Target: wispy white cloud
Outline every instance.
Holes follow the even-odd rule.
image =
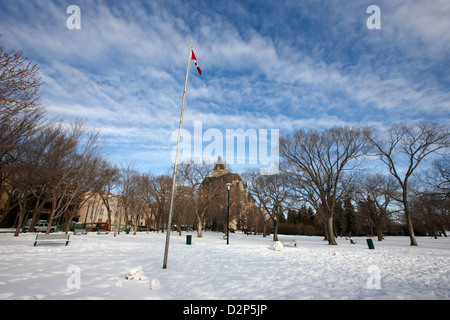
[[[151,157],[146,163],[160,166],[168,161],[174,142],[169,138],[178,125],[189,43],[193,43],[203,74],[199,77],[192,68],[189,82],[184,125],[190,131],[195,121],[202,121],[204,129],[249,128],[279,129],[283,133],[299,128],[324,128],[336,125],[357,125],[388,122],[408,118],[447,118],[450,110],[450,80],[448,51],[450,45],[449,24],[450,5],[445,1],[390,1],[381,3],[382,30],[368,30],[365,25],[367,3],[359,1],[329,1],[325,3],[312,1],[257,2],[243,1],[220,3],[199,0],[187,3],[177,0],[163,1],[80,1],[82,30],[66,29],[67,1],[44,1],[4,0],[0,6],[0,28],[6,45],[24,50],[26,55],[39,62],[45,86],[42,91],[50,116],[83,117],[92,125],[100,129],[110,142],[110,150],[116,159]]]
[[[448,18],[450,14],[450,2],[443,0],[422,1],[418,0],[408,0],[404,1],[386,2],[383,12],[389,22],[386,26],[392,41],[399,42],[400,45],[407,50],[408,55],[415,57],[422,57],[427,56],[432,59],[448,58],[447,52],[450,48],[450,35],[448,31],[450,27],[450,21]]]

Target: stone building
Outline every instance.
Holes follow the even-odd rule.
[[[108,215],[108,211],[102,198],[98,193],[87,192],[84,199],[78,209],[73,220],[87,224],[88,227],[94,227],[99,223],[107,223],[113,231],[117,225],[122,230],[124,230],[130,226],[143,226],[150,223],[150,227],[154,228],[154,221],[149,222],[145,213],[150,211],[147,204],[141,201],[135,204],[133,208],[129,209],[128,220],[126,222],[123,205],[121,202],[122,198],[118,195],[106,193],[102,195],[106,199],[111,211],[111,216]],[[132,212],[134,208],[136,212]]]
[[[214,202],[210,207],[210,216],[225,223],[227,207],[227,193],[225,183],[231,183],[230,194],[230,229],[235,230],[245,230],[250,229],[258,215],[256,202],[250,194],[246,185],[237,173],[228,172],[222,160],[221,156],[219,156],[211,176],[204,179],[200,187],[200,191],[205,198],[215,192],[220,192],[219,196],[214,197]]]

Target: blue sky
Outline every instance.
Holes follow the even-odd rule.
[[[192,45],[203,73],[200,77],[191,61],[184,122],[184,128],[194,136],[194,121],[201,122],[203,133],[210,128],[225,135],[226,129],[279,130],[280,134],[301,128],[322,129],[337,125],[361,126],[366,124],[378,126],[405,119],[415,120],[424,118],[448,121],[450,112],[450,2],[433,0],[278,1],[97,1],[3,0],[0,4],[0,32],[6,48],[23,50],[26,56],[40,64],[42,78],[45,82],[41,92],[50,117],[68,119],[81,116],[93,127],[99,129],[108,142],[107,151],[112,162],[135,160],[140,170],[163,174],[172,164],[171,154],[177,142],[170,138],[178,128],[189,43]],[[71,15],[65,12],[69,5],[78,5],[81,11],[81,29],[68,30],[66,22]],[[381,30],[368,29],[366,23],[370,15],[365,11],[372,4],[379,6],[381,13]]]

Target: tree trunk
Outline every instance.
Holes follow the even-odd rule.
[[[22,219],[22,214],[19,214],[18,224],[15,232],[14,237],[18,237],[20,232],[21,227],[23,218]]]
[[[377,227],[377,235],[378,241],[382,241],[383,240],[383,236],[382,229],[381,227]]]
[[[12,213],[13,209],[19,204],[18,202],[15,204],[11,206],[10,205],[11,200],[10,197],[7,199],[6,206],[3,210],[2,216],[0,216],[0,226],[4,220],[8,215]]]
[[[405,213],[405,216],[408,230],[410,239],[410,245],[413,246],[418,246],[414,232],[413,225],[412,227],[411,215],[407,198],[406,184],[404,187],[403,196],[403,201]]]
[[[15,232],[14,237],[18,237],[19,235],[23,220],[24,214],[25,216],[26,206],[27,202],[25,198],[24,203],[20,200],[20,195],[19,197],[19,215],[18,224]]]
[[[327,226],[328,242],[329,245],[337,245],[334,234],[333,225],[333,216],[332,214],[328,214],[326,221]]]
[[[326,220],[325,221],[324,228],[323,232],[324,230],[324,239],[321,241],[328,241],[329,237],[328,230],[328,224]]]
[[[116,219],[116,224],[114,232],[114,237],[116,237],[119,233],[120,235],[120,231],[121,217],[122,215],[120,213],[119,211],[118,216]]]
[[[198,238],[202,238],[202,227],[203,227],[201,219],[197,219],[197,236]]]
[[[263,227],[263,235],[264,239],[266,236],[266,230],[267,222],[268,221],[264,220]]]
[[[28,229],[28,232],[34,232],[34,227],[36,223],[40,216],[40,214],[45,204],[47,199],[45,197],[43,201],[42,201],[39,203],[40,200],[40,196],[37,200],[34,213],[33,213],[30,225]],[[38,202],[39,204],[39,206],[38,207]]]
[[[66,214],[68,215],[64,225],[64,230],[65,234],[68,234],[70,226],[71,223],[73,218],[75,217],[76,211],[78,211],[78,207],[75,208],[77,209],[73,209],[69,212]]]
[[[273,220],[274,224],[274,230],[273,241],[278,241],[278,220],[276,219]]]
[[[412,246],[416,246],[418,245],[416,239],[412,225],[411,217],[410,216],[409,211],[407,215],[406,213],[406,209],[405,212],[407,222],[407,226],[409,234],[410,240],[410,245]]]
[[[48,221],[48,226],[45,234],[49,234],[50,232],[53,220],[53,213],[51,213]]]

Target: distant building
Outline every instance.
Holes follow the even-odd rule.
[[[121,196],[106,192],[102,194],[110,208],[111,214],[109,215],[105,204],[99,192],[87,191],[69,205],[65,211],[53,220],[53,224],[58,225],[63,231],[68,224],[72,229],[74,223],[79,222],[93,228],[99,223],[108,224],[112,231],[117,224],[123,231],[128,225],[144,226],[148,226],[150,230],[156,228],[156,223],[151,217],[151,209],[149,205],[143,201],[135,200],[130,206],[128,210],[128,221],[126,221],[123,205],[123,200]],[[8,195],[6,191],[0,194],[0,226],[5,228],[16,227],[18,211],[17,200]],[[28,229],[29,226],[41,221],[48,221],[51,214],[53,199],[47,199],[40,210],[36,210],[36,199],[28,200],[26,211],[21,226]],[[7,191],[11,193],[11,187],[7,184]],[[14,210],[8,210],[12,203]]]
[[[246,185],[242,180],[239,174],[228,172],[222,160],[221,156],[219,156],[212,173],[210,177],[205,178],[200,187],[200,191],[205,197],[212,192],[216,192],[214,189],[221,185],[222,196],[215,198],[215,204],[211,206],[212,213],[212,216],[219,217],[223,222],[226,216],[227,204],[227,193],[225,185],[227,182],[232,184],[230,191],[230,229],[238,229],[245,230],[252,229],[255,220],[258,216],[256,202],[250,194]]]
[[[129,214],[128,221],[125,221],[125,216],[123,208],[120,202],[121,200],[121,196],[107,193],[103,194],[109,204],[111,215],[111,221],[109,218],[107,209],[101,197],[98,193],[93,194],[89,192],[85,194],[85,198],[77,211],[73,220],[94,226],[98,223],[107,223],[111,226],[111,230],[114,230],[114,227],[120,225],[121,230],[125,230],[127,226],[134,225],[133,218],[138,219],[135,224],[139,226],[147,225],[150,221],[146,221],[146,216],[141,213],[146,205],[145,203],[141,202],[138,210],[140,214]],[[150,226],[153,227],[153,220]]]

